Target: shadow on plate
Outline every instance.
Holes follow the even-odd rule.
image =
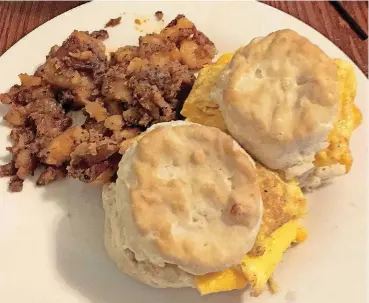
[[[46,203],[56,203],[64,210],[65,214],[57,228],[55,241],[56,257],[56,265],[61,275],[70,287],[76,290],[93,303],[150,302],[174,302],[178,303],[199,302],[221,302],[238,303],[242,301],[242,292],[233,292],[201,297],[194,289],[154,289],[140,283],[120,272],[109,258],[105,250],[103,241],[104,213],[101,204],[101,188],[84,184],[76,180],[68,179],[45,186],[43,196]]]
[[[8,110],[8,105],[0,104],[0,117],[4,117],[7,114]],[[3,119],[2,119],[0,123],[0,125],[7,125]]]

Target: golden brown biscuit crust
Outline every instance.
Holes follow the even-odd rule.
[[[219,103],[229,131],[244,147],[267,167],[275,169],[282,169],[302,163],[306,155],[320,150],[336,118],[339,98],[338,91],[337,69],[332,59],[327,56],[319,47],[313,44],[306,38],[291,30],[281,30],[270,34],[266,37],[255,39],[245,47],[237,51],[229,65],[222,72],[219,83],[221,92],[217,97]]]
[[[217,129],[194,124],[171,127],[159,127],[149,132],[138,142],[132,162],[132,169],[136,178],[130,187],[130,207],[135,227],[143,241],[149,241],[151,248],[158,253],[165,262],[177,264],[181,268],[191,273],[198,274],[220,270],[239,263],[242,258],[253,246],[262,215],[262,205],[260,191],[257,181],[255,166],[252,160],[231,137]]]

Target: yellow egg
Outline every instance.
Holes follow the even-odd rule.
[[[349,146],[349,142],[352,133],[362,121],[362,115],[360,111],[354,103],[354,101],[356,94],[356,86],[355,71],[351,64],[339,59],[335,59],[338,71],[339,90],[340,100],[340,108],[338,120],[334,123],[334,127],[330,133],[328,139],[329,146],[325,149],[317,153],[315,157],[315,164],[318,166],[328,166],[334,164],[341,164],[346,166],[346,172],[349,172],[353,161],[351,152]]]
[[[207,294],[219,292],[228,291],[236,289],[243,289],[247,285],[247,281],[240,268],[231,268],[233,269],[228,269],[224,271],[216,273],[211,273],[201,276],[195,277],[195,281],[197,286],[197,288],[201,295],[205,295]]]
[[[216,62],[217,65],[225,64],[224,65],[229,63],[231,60],[234,54],[235,53],[226,53],[219,57],[217,61]]]
[[[284,251],[289,248],[292,243],[298,243],[304,241],[308,235],[297,220],[306,214],[306,199],[295,181],[286,182],[281,179],[278,174],[269,170],[258,164],[257,165],[258,179],[264,206],[264,211],[261,226],[255,244],[253,248],[242,261],[241,267],[244,274],[242,277],[237,269],[229,269],[223,272],[207,274],[196,278],[196,284],[198,289],[201,294],[239,289],[240,285],[247,284],[251,286],[251,294],[256,296],[260,294],[265,287],[272,275],[277,265],[281,262]]]
[[[187,118],[187,121],[215,127],[225,131],[226,129],[222,116],[216,103],[209,98],[210,91],[215,85],[218,76],[225,65],[221,64],[221,65],[215,64],[217,65],[209,65],[205,67],[200,71],[196,82],[182,109],[181,114]]]
[[[298,220],[291,220],[273,232],[270,236],[265,238],[263,242],[265,250],[262,256],[251,256],[247,255],[242,261],[241,266],[242,270],[247,281],[251,284],[252,288],[251,295],[257,296],[261,294],[265,286],[272,275],[277,265],[282,261],[283,253],[289,248],[292,243],[300,241],[297,239],[300,232],[306,234]]]
[[[297,220],[291,220],[276,230],[269,236],[263,240],[262,245],[265,246],[265,252],[260,256],[245,256],[241,263],[242,273],[239,268],[229,269],[221,272],[208,274],[201,276],[197,276],[195,280],[197,288],[202,295],[218,292],[227,291],[244,288],[248,284],[252,287],[251,295],[256,296],[260,295],[271,277],[277,265],[281,262],[284,252],[289,248],[291,244],[300,242],[305,239],[307,234],[301,225]],[[277,287],[272,287],[276,291]]]

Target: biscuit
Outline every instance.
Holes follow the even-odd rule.
[[[211,95],[219,105],[228,130],[233,137],[256,159],[268,168],[278,170],[284,170],[292,168],[300,173],[302,166],[307,169],[314,159],[314,154],[327,146],[326,140],[334,122],[337,118],[339,101],[338,89],[337,68],[333,61],[318,47],[292,30],[280,30],[262,38],[254,39],[251,43],[237,51],[231,61],[221,73],[216,86]]]
[[[173,122],[154,125],[139,141],[131,146],[124,155],[120,163],[116,185],[114,212],[105,214],[111,223],[115,245],[122,251],[129,248],[138,262],[147,262],[163,268],[169,264],[175,265],[186,273],[197,275],[223,270],[239,263],[244,255],[252,249],[259,229],[262,215],[262,202],[256,174],[255,164],[249,155],[229,136],[218,129],[187,122]]]
[[[103,194],[103,204],[106,215],[104,236],[106,249],[110,258],[116,263],[119,270],[150,286],[158,288],[171,288],[194,287],[194,281],[193,276],[180,269],[175,265],[167,264],[164,266],[157,266],[148,261],[137,261],[134,254],[130,249],[125,247],[125,234],[120,232],[118,241],[114,240],[117,238],[117,226],[114,225],[117,221],[113,219],[116,213],[115,186],[115,182],[108,185],[104,185]]]

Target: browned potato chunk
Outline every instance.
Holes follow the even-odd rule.
[[[27,74],[20,74],[19,77],[21,81],[21,84],[26,87],[39,86],[41,84],[41,80],[43,80],[39,77],[33,76],[31,76]]]
[[[120,47],[116,52],[112,54],[114,59],[117,61],[115,62],[128,62],[132,60],[133,58],[138,57],[138,47],[134,46],[123,46],[125,47]]]
[[[13,161],[12,161],[7,164],[3,165],[0,165],[0,177],[4,177],[11,176],[15,175],[17,170],[16,169],[14,165]]]
[[[74,127],[66,131],[57,137],[52,140],[48,148],[47,153],[47,157],[45,161],[47,164],[59,166],[64,162],[70,159],[70,155],[74,149],[79,143],[88,139],[88,132],[84,130],[80,126]]]
[[[30,151],[26,149],[22,149],[15,157],[15,166],[18,170],[17,171],[17,176],[22,179],[23,179],[28,175],[33,173],[36,167],[36,160],[34,155],[32,155]]]
[[[24,107],[11,106],[8,112],[4,117],[4,120],[13,125],[13,126],[17,126],[17,127],[25,125],[27,115],[26,111]]]
[[[112,138],[114,140],[118,142],[120,142],[126,139],[134,138],[135,137],[139,135],[142,131],[140,128],[134,127],[126,127],[125,129],[114,131]]]
[[[0,96],[0,103],[5,104],[11,104],[12,102],[12,101],[9,95],[5,93],[1,93]]]
[[[105,184],[110,182],[112,177],[115,173],[116,172],[114,168],[108,168],[99,175],[96,179],[89,183],[90,184],[94,185],[98,185]]]
[[[41,173],[36,183],[38,185],[46,185],[56,180],[62,179],[66,177],[67,175],[67,170],[63,167],[55,167],[49,166]]]
[[[85,107],[86,111],[90,116],[90,117],[95,119],[98,122],[104,121],[107,117],[107,111],[105,107],[104,107],[100,104],[96,102],[89,102]]]
[[[82,162],[86,163],[90,165],[96,164],[103,161],[109,157],[113,154],[118,151],[119,145],[113,141],[109,139],[104,139],[104,140],[96,142],[91,143],[87,142],[83,142],[77,146],[71,155],[72,159],[72,165]]]
[[[25,181],[17,176],[13,176],[10,180],[9,185],[9,190],[12,192],[18,192],[22,191],[23,187],[23,182]]]
[[[105,119],[104,123],[105,127],[111,130],[116,131],[120,130],[123,126],[123,119],[122,115],[114,115]]]
[[[180,50],[183,64],[185,64],[191,69],[196,69],[201,68],[206,64],[210,63],[212,59],[212,58],[206,50],[207,49],[202,46],[198,45],[195,41],[191,40],[185,40],[181,43]]]
[[[123,141],[120,145],[119,153],[122,154],[123,154],[127,151],[130,146],[136,142],[138,142],[143,136],[143,134],[142,134],[135,137],[133,137]]]

